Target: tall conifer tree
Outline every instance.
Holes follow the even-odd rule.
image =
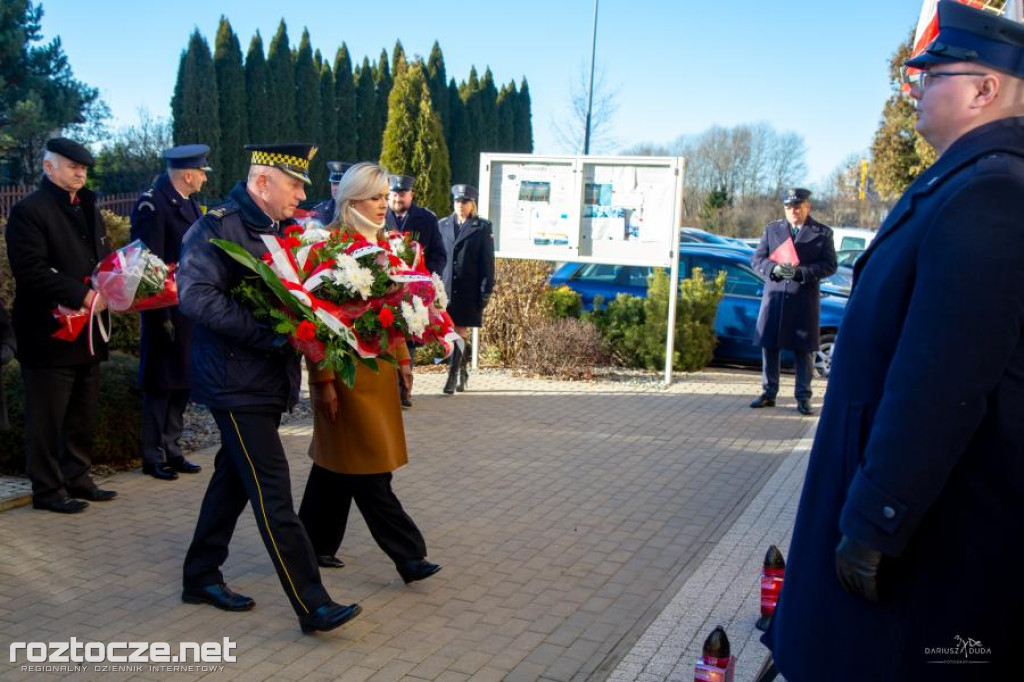
[[[375,161],[379,158],[381,137],[372,69],[367,58],[365,56],[359,72],[356,93],[358,142],[356,161]]]
[[[517,153],[533,153],[532,118],[531,103],[528,85],[525,76],[521,82],[517,99],[516,115],[514,121],[514,148]]]
[[[358,161],[359,139],[356,88],[352,72],[352,65],[347,46],[343,43],[337,52],[334,64],[336,119],[335,125],[336,145],[337,154],[340,160],[348,162]]]
[[[387,121],[388,109],[388,100],[393,84],[393,80],[390,70],[388,56],[386,50],[382,49],[375,71],[374,87],[376,95],[376,107],[378,119],[377,136],[374,147],[374,159],[379,158],[382,142],[383,131]]]
[[[271,124],[271,134],[277,140],[294,140],[296,132],[296,95],[293,54],[290,48],[286,22],[282,19],[275,35],[270,44],[267,61],[269,73],[269,88],[270,100],[267,104],[272,113]]]
[[[412,169],[417,179],[415,186],[419,203],[433,211],[440,216],[446,215],[451,205],[449,194],[451,184],[450,161],[440,121],[430,99],[429,89],[424,82],[420,90],[420,99],[416,124],[417,136],[412,162]]]
[[[507,85],[503,85],[497,99],[497,121],[496,150],[504,152],[515,152],[514,139],[514,121],[517,96],[516,87],[514,81]]]
[[[403,73],[397,76],[389,97],[389,110],[387,124],[383,133],[383,144],[379,162],[391,173],[400,174],[413,174],[412,161],[418,131],[416,127],[421,94],[421,87],[425,87],[425,81],[421,67],[415,63]]]
[[[479,118],[476,122],[480,151],[499,151],[498,138],[499,125],[497,104],[498,92],[491,70],[488,66],[480,83],[479,96]]]
[[[270,107],[269,78],[269,72],[264,53],[262,38],[257,30],[250,43],[247,54],[245,68],[247,109],[248,121],[248,138],[247,143],[267,143],[272,141],[272,122],[269,116]]]
[[[219,100],[220,139],[203,142],[211,145],[214,170],[205,189],[211,196],[224,196],[234,183],[244,177],[246,161],[244,146],[248,140],[248,114],[246,104],[246,76],[239,41],[227,18],[222,15],[215,43],[214,62]]]
[[[449,135],[447,139],[450,159],[451,175],[451,184],[476,184],[476,180],[471,177],[469,144],[471,132],[467,124],[466,107],[460,95],[460,89],[452,78],[448,87],[450,120]]]
[[[396,43],[392,53],[392,59],[391,74],[393,79],[397,80],[398,76],[407,68],[407,59],[404,49],[400,40],[396,40]]]
[[[219,106],[216,77],[213,61],[208,44],[197,29],[191,35],[187,49],[182,54],[179,66],[177,81],[171,103],[173,119],[172,130],[175,144],[207,143],[212,146],[217,145],[220,139]]]
[[[321,60],[319,85],[320,91],[320,111],[319,142],[322,146],[318,159],[320,160],[319,166],[323,169],[325,161],[337,160],[337,109],[335,93],[336,89],[335,81],[331,67],[325,60]],[[316,175],[316,187],[319,196],[327,196],[329,192],[329,184],[327,180],[327,174],[322,172]]]
[[[322,144],[320,132],[320,105],[319,73],[314,63],[312,47],[308,30],[304,29],[297,49],[294,55],[295,71],[295,95],[293,99],[295,106],[295,127],[290,133],[289,139],[318,144]]]
[[[450,120],[447,76],[443,54],[438,42],[434,41],[427,63],[427,77],[432,103],[440,118],[446,142],[449,140],[449,118]]]

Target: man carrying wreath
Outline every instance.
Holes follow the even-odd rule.
[[[288,463],[278,432],[282,412],[297,403],[300,378],[299,356],[294,352],[286,335],[276,333],[231,296],[233,291],[250,272],[209,240],[216,239],[234,242],[259,259],[267,252],[262,235],[282,236],[305,193],[309,164],[318,149],[308,144],[247,145],[252,158],[247,182],[235,184],[226,203],[208,212],[191,227],[184,240],[178,278],[181,311],[193,320],[192,399],[209,407],[221,431],[221,447],[184,564],[182,600],[188,603],[206,603],[228,611],[245,611],[254,607],[254,601],[227,588],[221,570],[235,525],[247,502],[251,503],[259,530],[286,594],[298,616],[302,632],[331,630],[354,618],[361,610],[357,604],[343,605],[333,602],[323,586],[310,542],[294,510]]]

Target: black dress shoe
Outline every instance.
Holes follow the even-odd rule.
[[[83,512],[89,506],[88,502],[81,500],[67,497],[59,500],[46,502],[33,500],[33,509],[47,510],[60,513],[71,514]]]
[[[69,490],[69,494],[74,497],[95,502],[102,502],[109,501],[117,497],[117,492],[110,490],[104,490],[97,487],[89,490]]]
[[[406,584],[425,579],[435,574],[441,570],[442,566],[429,562],[423,559],[417,560],[406,560],[397,565],[398,572]]]
[[[813,415],[814,413],[808,400],[797,400],[797,410],[800,414],[808,416]]]
[[[753,409],[768,407],[774,407],[776,403],[775,398],[770,396],[766,393],[763,393],[756,399],[750,403],[750,408],[755,408]]]
[[[209,604],[217,608],[228,611],[244,611],[251,610],[255,605],[254,600],[249,597],[235,593],[224,583],[191,588],[184,588],[181,596],[183,602],[191,604]]]
[[[332,555],[317,555],[316,559],[318,566],[326,568],[343,568],[346,564],[339,558]]]
[[[412,407],[412,403],[411,400],[405,397],[401,397],[401,405],[402,407],[407,409]]]
[[[357,604],[341,605],[332,601],[318,608],[311,613],[300,617],[300,626],[303,633],[309,633],[317,631],[328,631],[336,628],[351,620],[361,612],[361,607]]]
[[[184,458],[176,459],[168,460],[167,466],[175,472],[179,473],[192,474],[198,473],[202,470],[201,466],[193,463]]]
[[[142,469],[142,473],[153,477],[159,480],[174,480],[178,479],[178,474],[167,464],[159,463],[161,464],[143,464]]]

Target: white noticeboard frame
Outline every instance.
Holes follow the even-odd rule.
[[[676,304],[678,293],[678,250],[682,208],[685,161],[682,157],[569,156],[483,153],[480,160],[479,213],[493,223],[496,257],[666,267],[670,270],[670,294],[666,345],[665,384],[671,384]]]

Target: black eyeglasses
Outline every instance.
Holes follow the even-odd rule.
[[[939,72],[917,71],[912,72],[905,66],[901,71],[901,81],[905,84],[912,88],[916,88],[922,91],[926,89],[931,82],[938,78],[944,77],[961,76],[985,76],[989,74],[981,72]]]

